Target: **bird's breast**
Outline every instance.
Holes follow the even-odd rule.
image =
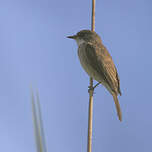
[[[78,54],[80,62],[85,71],[87,72],[89,76],[93,78],[99,82],[101,81],[101,78],[98,72],[89,64],[90,62],[88,58],[87,59],[86,50],[85,44],[81,44],[78,49]]]

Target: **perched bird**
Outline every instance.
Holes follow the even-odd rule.
[[[122,115],[118,99],[117,97],[119,93],[121,96],[120,85],[119,77],[117,71],[117,70],[112,59],[105,46],[103,45],[101,40],[99,36],[96,32],[88,30],[83,30],[72,36],[68,36],[68,38],[70,38],[76,40],[78,47],[78,54],[80,61],[81,64],[84,69],[88,74],[91,77],[102,84],[102,85],[106,87],[113,97],[117,111],[118,116],[120,121],[122,121]]]

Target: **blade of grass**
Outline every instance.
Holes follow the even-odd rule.
[[[46,146],[45,137],[43,126],[42,116],[41,112],[40,103],[38,89],[36,93],[37,101],[36,99],[37,103],[37,111],[39,122],[39,126],[38,124],[39,128],[41,137],[42,144],[43,146],[43,152],[47,152]]]
[[[32,115],[33,119],[34,131],[36,143],[37,152],[46,152],[46,148],[44,138],[43,124],[42,123],[41,112],[40,107],[38,94],[37,93],[37,98],[35,102],[33,90],[31,89],[32,109]]]

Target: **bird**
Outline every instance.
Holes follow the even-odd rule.
[[[120,85],[120,81],[116,67],[113,61],[111,56],[108,51],[106,47],[104,46],[100,37],[95,31],[87,30],[81,30],[75,35],[69,36],[66,38],[74,39],[76,42],[78,46],[78,55],[80,62],[80,63],[87,74],[95,80],[103,85],[110,93],[113,97],[115,104],[117,112],[118,117],[121,122],[122,120],[122,114],[120,106],[117,95],[121,95]]]

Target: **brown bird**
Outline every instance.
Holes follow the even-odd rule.
[[[100,38],[96,32],[88,30],[83,30],[72,36],[68,36],[68,38],[72,38],[72,39],[76,40],[76,41],[78,45],[78,54],[80,61],[81,64],[84,69],[88,74],[91,77],[102,84],[102,85],[106,87],[113,97],[117,111],[118,116],[120,121],[122,121],[122,115],[118,99],[117,97],[119,93],[121,96],[119,77],[117,71],[117,70],[112,59],[112,58],[103,44]]]

